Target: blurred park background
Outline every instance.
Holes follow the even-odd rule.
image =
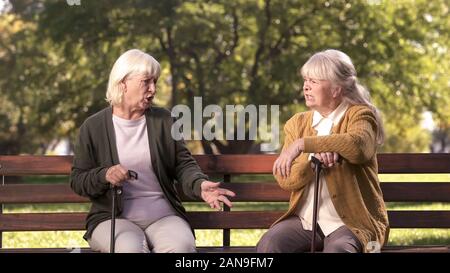
[[[296,112],[305,110],[298,69],[314,52],[328,48],[336,48],[345,52],[353,59],[360,79],[370,90],[375,104],[381,109],[387,129],[387,140],[381,152],[448,152],[450,148],[450,69],[450,33],[449,2],[445,0],[399,0],[395,1],[367,0],[346,1],[264,0],[209,1],[201,0],[182,1],[178,0],[153,1],[135,0],[90,1],[84,0],[0,0],[0,154],[53,154],[57,144],[64,143],[66,147],[57,153],[70,153],[77,130],[86,118],[106,106],[105,95],[108,77],[113,64],[120,54],[131,48],[138,48],[155,56],[161,63],[163,72],[158,84],[156,103],[169,109],[178,104],[192,105],[194,96],[202,97],[203,105],[217,104],[223,107],[227,104],[281,105],[280,127]],[[194,153],[238,153],[259,152],[258,141],[204,142],[191,145]]]
[[[296,112],[306,110],[298,70],[313,53],[328,48],[341,49],[353,59],[360,81],[369,88],[373,100],[382,112],[388,137],[380,152],[450,152],[450,25],[448,0],[357,0],[353,1],[333,0],[210,0],[152,0],[98,0],[0,0],[0,155],[35,154],[71,154],[78,128],[87,117],[107,106],[105,95],[109,73],[116,58],[128,49],[138,48],[153,55],[162,64],[162,74],[157,87],[156,104],[169,108],[183,103],[192,108],[194,96],[202,97],[204,105],[217,104],[223,107],[228,104],[280,105],[280,130],[286,121]],[[3,235],[4,247],[73,246],[86,246],[81,232],[35,232],[31,233],[7,233]],[[203,141],[188,143],[194,153],[260,153],[260,141]],[[450,242],[450,230],[397,230],[391,233],[391,244],[427,244]],[[9,205],[4,212],[39,211],[86,211],[89,207],[81,205]],[[382,181],[450,181],[450,174],[437,175],[381,176]],[[232,245],[254,245],[263,231],[259,230],[232,231]],[[220,231],[198,232],[198,245],[214,245],[221,240]],[[67,183],[67,177],[42,180],[30,177],[28,183]],[[411,208],[450,210],[450,204],[429,204]],[[257,209],[279,209],[287,204],[275,204],[271,207],[261,207],[254,204],[240,204],[246,208],[253,206]],[[389,204],[389,209],[412,209],[402,204]],[[188,209],[207,210],[203,205],[194,205]]]

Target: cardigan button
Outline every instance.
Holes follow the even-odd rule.
[[[118,189],[117,192],[118,195],[121,195],[122,194],[122,190],[120,189]]]
[[[334,194],[332,196],[333,199],[336,199],[338,197],[336,196],[338,195]]]

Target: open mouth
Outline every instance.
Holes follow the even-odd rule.
[[[148,105],[151,101],[152,103],[153,97],[154,96],[150,96],[148,98],[147,96],[144,100]]]

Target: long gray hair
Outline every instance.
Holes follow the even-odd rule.
[[[383,123],[380,112],[372,103],[368,89],[358,82],[356,70],[349,56],[339,50],[329,49],[314,54],[302,67],[300,73],[304,77],[330,81],[333,84],[342,88],[343,94],[343,98],[351,105],[367,105],[374,113],[378,127],[377,138],[377,144],[383,144],[385,136]]]

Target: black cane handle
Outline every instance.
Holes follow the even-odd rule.
[[[129,177],[134,179],[137,180],[138,178],[138,173],[132,170],[128,170],[128,175]]]
[[[317,165],[322,168],[323,167],[324,167],[323,163],[317,158],[314,155],[313,157],[312,155],[311,160],[315,165]],[[337,163],[342,163],[343,159],[342,156],[338,155]]]
[[[318,166],[322,166],[323,163],[317,158],[314,156],[313,157],[312,155],[311,160],[314,164]]]

